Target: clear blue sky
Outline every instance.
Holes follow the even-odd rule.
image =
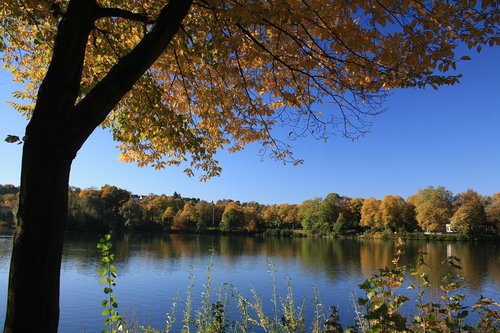
[[[99,187],[105,184],[112,184],[139,194],[158,193],[171,194],[175,191],[185,196],[196,197],[209,201],[227,198],[243,201],[257,201],[263,203],[299,203],[312,197],[323,197],[332,192],[353,197],[382,197],[388,194],[400,195],[404,198],[429,185],[444,186],[455,194],[471,188],[486,196],[500,191],[500,48],[485,49],[480,55],[472,53],[473,61],[461,62],[458,69],[464,76],[460,85],[424,90],[413,89],[394,92],[386,103],[387,111],[376,118],[369,134],[355,142],[339,137],[333,137],[326,143],[309,138],[293,142],[295,157],[305,159],[303,166],[295,167],[259,157],[257,145],[248,146],[245,151],[234,154],[220,153],[218,157],[223,168],[223,175],[206,183],[187,177],[180,168],[171,167],[160,171],[119,162],[119,154],[109,132],[100,129],[95,132],[79,153],[73,164],[70,184],[79,187]],[[7,73],[0,71],[0,184],[19,184],[22,145],[7,144],[3,140],[7,134],[23,135],[26,121],[4,102],[11,99],[11,92],[14,88]]]

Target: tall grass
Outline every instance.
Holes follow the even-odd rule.
[[[281,333],[309,332],[318,333],[365,332],[475,332],[495,333],[500,332],[499,304],[494,300],[481,296],[477,302],[470,308],[464,305],[463,283],[459,258],[451,256],[442,263],[449,267],[449,273],[443,278],[439,287],[441,291],[439,297],[431,298],[426,295],[430,285],[424,253],[419,255],[415,264],[410,267],[402,266],[400,262],[404,241],[399,241],[392,263],[359,285],[365,296],[353,300],[352,304],[355,315],[353,326],[344,329],[341,324],[337,307],[328,307],[328,314],[317,290],[313,291],[313,318],[304,318],[306,304],[304,300],[298,302],[295,298],[292,283],[288,278],[285,282],[286,290],[284,297],[278,293],[276,277],[276,267],[269,261],[268,268],[272,283],[271,308],[270,313],[265,313],[266,304],[254,286],[250,288],[250,296],[246,297],[234,286],[224,283],[215,288],[213,284],[214,254],[213,250],[207,269],[207,274],[201,295],[200,307],[193,308],[194,275],[191,267],[181,324],[177,324],[178,293],[172,303],[171,311],[166,314],[165,327],[160,329],[135,323],[128,324],[122,317],[113,331],[129,332],[158,333],[179,332],[186,333],[197,332],[201,333],[258,332]],[[409,285],[408,289],[416,289],[415,305],[416,313],[407,317],[399,309],[410,300],[403,291],[407,277],[411,274],[417,278],[418,285]],[[471,324],[467,319],[471,312],[478,312],[477,321]],[[114,259],[107,246],[105,256]]]

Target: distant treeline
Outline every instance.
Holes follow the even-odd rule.
[[[316,198],[305,201],[301,204],[283,204],[263,205],[256,202],[241,203],[233,200],[220,200],[216,202],[209,202],[195,198],[185,198],[175,192],[172,196],[151,194],[144,196],[134,195],[128,191],[109,184],[97,189],[82,189],[71,186],[69,194],[69,210],[66,230],[71,231],[141,230],[192,232],[264,232],[286,234],[286,230],[297,230],[301,229],[310,234],[323,235],[338,235],[370,231],[386,231],[394,232],[410,231],[445,232],[447,223],[451,230],[462,234],[483,233],[497,233],[500,223],[500,192],[491,196],[482,196],[473,190],[454,195],[443,187],[428,187],[405,199],[396,195],[387,195],[381,201],[374,198],[351,198],[330,192],[325,198]],[[13,225],[19,189],[12,185],[0,185],[0,225]]]

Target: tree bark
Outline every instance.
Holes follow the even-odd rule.
[[[164,51],[179,28],[191,5],[192,0],[170,0],[160,13],[153,28],[133,50],[112,68],[108,75],[89,92],[79,103],[75,105],[79,90],[87,40],[94,22],[98,17],[96,0],[70,0],[67,11],[59,25],[52,58],[46,75],[39,89],[35,109],[26,130],[22,164],[20,196],[10,269],[6,319],[3,333],[46,332],[57,332],[59,316],[59,296],[60,270],[67,213],[69,177],[72,162],[77,152],[90,135],[134,84]]]
[[[47,73],[39,89],[35,108],[31,119],[26,129],[23,152],[19,203],[10,269],[6,319],[4,329],[4,333],[31,332],[57,332],[59,316],[59,293],[60,269],[64,237],[64,228],[67,217],[68,187],[71,164],[76,152],[69,141],[68,118],[78,96],[87,40],[94,21],[93,17],[97,7],[95,0],[71,0],[66,13],[59,24],[52,57]]]
[[[25,143],[23,151],[23,165],[21,175],[21,187],[17,225],[13,243],[13,248],[9,278],[9,287],[6,318],[4,332],[57,332],[59,316],[59,293],[60,269],[64,235],[64,227],[67,217],[68,185],[71,163],[73,156],[64,151],[62,140],[52,136],[48,139],[33,134]]]

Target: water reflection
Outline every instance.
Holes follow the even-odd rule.
[[[272,258],[280,277],[289,276],[292,280],[297,298],[311,297],[313,285],[320,291],[326,305],[341,305],[341,318],[352,318],[350,293],[359,291],[357,285],[384,266],[391,263],[395,247],[394,242],[382,240],[338,240],[319,238],[269,238],[234,236],[162,234],[114,234],[113,239],[119,273],[117,290],[121,304],[136,306],[147,306],[145,318],[157,318],[150,323],[161,327],[164,317],[176,292],[185,293],[188,284],[187,279],[191,265],[195,266],[195,273],[199,278],[197,285],[201,285],[206,277],[206,267],[212,247],[215,251],[214,281],[232,283],[242,290],[248,291],[251,284],[255,284],[260,294],[265,296],[271,293],[270,280],[267,270],[267,258]],[[63,257],[61,281],[61,332],[101,331],[100,303],[102,296],[102,287],[98,282],[97,272],[98,252],[96,248],[98,236],[94,234],[67,234]],[[466,286],[465,292],[471,305],[482,294],[500,300],[500,245],[496,242],[481,242],[407,241],[401,264],[413,264],[419,252],[426,252],[427,268],[433,288],[429,294],[437,295],[440,280],[447,272],[443,261],[449,254],[461,258]],[[0,237],[0,324],[3,326],[11,237]],[[78,312],[78,318],[73,317]]]
[[[257,256],[267,258],[275,258],[283,262],[289,261],[298,262],[303,270],[313,273],[324,273],[333,282],[340,276],[348,275],[368,277],[380,268],[391,264],[395,247],[394,242],[385,240],[360,240],[312,238],[269,238],[234,236],[164,234],[160,235],[148,234],[117,234],[113,236],[114,247],[119,263],[126,266],[133,257],[139,255],[143,260],[160,261],[165,259],[200,258],[210,257],[210,248],[229,265],[239,262],[243,256],[250,257]],[[480,291],[486,279],[490,279],[496,283],[500,282],[500,246],[495,242],[483,242],[407,241],[401,261],[403,265],[414,263],[418,253],[426,252],[425,259],[432,283],[436,285],[447,272],[446,267],[443,262],[447,256],[453,255],[459,257],[463,268],[462,272],[469,287],[475,291]],[[67,235],[64,256],[66,261],[70,260],[84,271],[95,268],[97,252],[95,245],[97,236],[89,234]],[[6,254],[7,248],[5,241],[0,243],[0,253]],[[6,256],[2,255],[0,260]]]

